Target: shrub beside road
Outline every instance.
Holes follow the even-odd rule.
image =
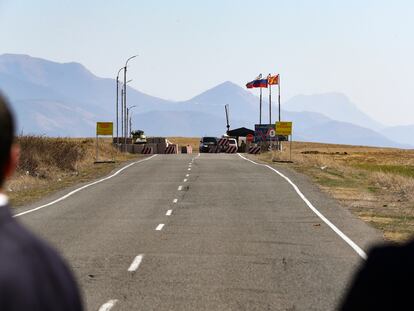
[[[94,164],[96,151],[95,139],[91,138],[51,138],[39,136],[19,136],[17,139],[21,149],[21,160],[14,178],[7,184],[7,193],[12,202],[13,206],[20,206],[37,200],[49,194],[75,184],[92,180],[107,174],[122,163],[131,159],[134,159],[140,156],[121,153],[111,146],[111,141],[108,139],[100,139],[99,152],[100,159],[106,160],[115,159],[115,163],[106,163]]]

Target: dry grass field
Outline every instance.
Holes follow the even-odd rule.
[[[269,162],[275,162],[292,167],[296,170],[308,175],[319,185],[321,189],[327,192],[355,214],[365,221],[384,232],[384,237],[389,240],[398,242],[408,240],[414,233],[414,150],[406,150],[386,148],[374,148],[358,146],[338,145],[294,142],[292,149],[292,163],[285,163],[290,157],[289,143],[285,143],[283,152],[274,151],[258,155],[259,159]]]
[[[99,160],[110,160],[114,159],[116,163],[102,163],[94,164],[96,153],[96,144],[94,139],[90,138],[81,139],[61,138],[51,138],[36,136],[22,136],[17,139],[21,149],[21,159],[16,174],[6,185],[6,189],[13,206],[19,206],[39,199],[46,195],[74,184],[91,180],[107,174],[121,163],[138,156],[121,153],[111,146],[111,141],[108,139],[101,139],[99,146]]]
[[[198,152],[199,149],[200,137],[168,137],[168,139],[171,143],[176,144],[178,144],[180,147],[183,146],[189,145],[192,146],[193,150],[193,152]]]

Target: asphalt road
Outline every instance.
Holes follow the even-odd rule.
[[[287,181],[269,168],[251,163],[234,154],[198,154],[192,155],[160,155],[129,167],[115,176],[82,190],[59,202],[18,217],[35,232],[52,243],[68,261],[79,281],[87,310],[334,310],[348,283],[353,272],[362,260],[355,250],[315,214]],[[323,194],[303,176],[281,168],[281,172],[290,178],[316,209],[341,230],[349,238],[363,249],[379,238],[379,233],[364,224]],[[15,211],[19,213],[54,200],[74,189],[69,189],[35,204]]]

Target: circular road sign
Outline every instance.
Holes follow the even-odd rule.
[[[271,129],[269,132],[269,136],[273,138],[276,136],[276,133],[274,129]]]
[[[252,134],[248,134],[246,137],[247,142],[252,142],[254,140],[254,136]]]

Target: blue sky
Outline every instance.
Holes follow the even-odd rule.
[[[260,73],[280,73],[282,81],[282,102],[295,95],[329,92],[343,92],[361,109],[380,121],[389,125],[414,123],[414,95],[412,89],[414,66],[414,18],[414,2],[406,0],[386,1],[285,0],[239,1],[223,0],[198,1],[174,0],[146,1],[130,0],[116,1],[40,0],[0,0],[0,53],[21,53],[61,62],[78,61],[100,77],[114,77],[128,56],[138,53],[139,57],[132,62],[129,73],[134,87],[151,95],[174,100],[187,99],[224,81],[230,80],[242,86]]]

